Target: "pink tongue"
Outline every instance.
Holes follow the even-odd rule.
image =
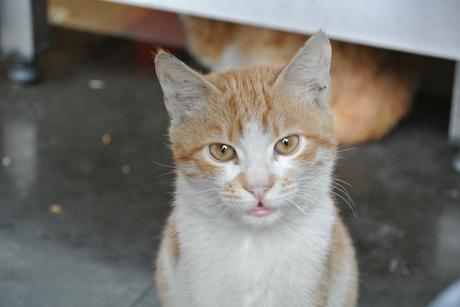
[[[272,209],[262,206],[258,206],[250,210],[251,214],[252,215],[258,217],[262,217],[267,215],[271,213]]]

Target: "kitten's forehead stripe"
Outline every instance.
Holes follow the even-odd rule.
[[[239,112],[238,107],[236,101],[236,97],[232,96],[227,100],[226,105],[227,109],[226,110],[226,114],[228,118],[226,122],[227,128],[227,134],[228,140],[233,141],[237,138],[241,136],[243,131],[243,125],[241,116],[239,116]]]

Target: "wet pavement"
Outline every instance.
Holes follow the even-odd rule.
[[[37,86],[17,87],[0,78],[0,244],[0,307],[91,306],[102,307],[157,306],[153,280],[153,263],[163,223],[170,208],[172,175],[166,138],[167,116],[162,104],[161,93],[152,69],[141,60],[133,42],[61,30],[54,31],[53,50],[42,59],[45,81]],[[383,140],[362,146],[342,149],[336,176],[352,184],[348,189],[357,206],[358,217],[354,218],[345,203],[340,203],[356,244],[361,272],[361,291],[360,306],[424,306],[441,290],[460,276],[460,175],[451,169],[452,152],[446,143],[449,97],[435,97],[419,93],[412,113],[398,128]]]

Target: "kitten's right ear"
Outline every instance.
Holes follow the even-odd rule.
[[[286,89],[291,93],[297,96],[299,100],[308,103],[314,103],[328,113],[328,99],[331,59],[331,46],[329,40],[324,33],[319,33],[312,36],[298,52],[282,71],[277,78],[275,82],[275,86],[280,86]]]
[[[156,73],[164,94],[165,104],[172,121],[172,126],[176,126],[181,123],[184,119],[200,110],[209,100],[210,93],[219,92],[211,83],[206,80],[198,73],[194,71],[175,57],[165,52],[159,52],[155,58]]]

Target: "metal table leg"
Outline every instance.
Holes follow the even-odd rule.
[[[47,0],[0,0],[0,50],[2,55],[12,60],[14,64],[9,71],[8,76],[11,81],[22,84],[26,84],[36,82],[40,77],[40,73],[36,64],[38,54],[46,48],[48,44],[47,36],[48,32],[47,19]]]
[[[457,61],[456,63],[454,80],[453,87],[452,103],[451,110],[449,132],[449,139],[450,143],[454,146],[456,151],[456,155],[454,158],[453,165],[456,170],[460,172],[460,61]]]

